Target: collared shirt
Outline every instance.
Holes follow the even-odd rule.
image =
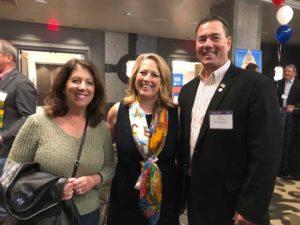
[[[5,71],[0,74],[0,82],[4,80],[9,72],[10,72],[16,67],[13,67]]]
[[[290,90],[295,78],[294,78],[290,80],[285,80],[284,90],[283,94],[285,97],[283,99],[283,108],[286,108],[287,106],[287,100]]]
[[[214,94],[217,88],[223,79],[223,78],[231,63],[230,59],[225,64],[216,70],[211,74],[210,74],[208,79],[204,80],[201,76],[202,70],[200,73],[200,83],[199,83],[192,111],[191,127],[190,136],[190,158],[192,158],[197,140],[200,132],[207,109]]]

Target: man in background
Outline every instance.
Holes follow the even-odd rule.
[[[288,112],[292,112],[295,107],[298,108],[300,107],[300,80],[296,78],[297,72],[295,65],[291,64],[285,67],[284,72],[284,78],[278,81],[277,84],[277,94],[280,106],[282,109],[286,109]]]
[[[199,60],[204,67],[199,76],[183,86],[179,97],[181,132],[181,139],[185,154],[184,158],[187,172],[186,183],[187,208],[189,225],[253,225],[257,224],[264,225],[269,224],[268,217],[268,208],[274,188],[276,176],[279,168],[281,152],[281,140],[279,108],[276,95],[276,91],[273,82],[265,76],[257,76],[257,73],[239,68],[233,65],[228,57],[231,46],[231,39],[227,22],[218,16],[210,16],[201,20],[196,29],[196,52]]]
[[[258,69],[258,65],[254,63],[248,63],[246,67],[244,68],[247,70],[254,71],[255,72],[259,72]]]
[[[3,167],[13,142],[19,130],[29,115],[34,114],[36,110],[36,91],[33,83],[26,78],[16,67],[17,55],[17,51],[8,41],[0,39],[0,176],[2,173]],[[3,208],[0,208],[0,224],[7,224],[12,225],[12,221]]]
[[[295,160],[291,158],[293,154],[292,154],[291,150],[296,146],[291,146],[297,142],[295,142],[296,134],[296,117],[292,113],[295,108],[300,108],[300,80],[296,78],[297,72],[295,65],[290,64],[285,67],[284,72],[284,78],[277,82],[277,94],[279,102],[281,109],[281,114],[283,133],[282,132],[283,140],[283,146],[282,144],[283,151],[280,170],[278,175],[282,178],[287,179],[294,179],[291,175],[293,171],[293,167],[289,162]]]

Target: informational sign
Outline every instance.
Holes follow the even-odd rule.
[[[173,73],[172,86],[172,96],[174,101],[176,98],[176,103],[178,102],[178,98],[181,88],[183,85],[183,74],[181,73]]]
[[[172,97],[175,104],[179,103],[178,102],[178,97],[182,86],[189,82],[190,81],[195,77],[198,72],[200,63],[198,62],[192,62],[184,60],[173,60],[172,63]]]
[[[235,52],[235,65],[241,68],[245,68],[249,63],[253,63],[257,65],[258,66],[258,70],[261,74],[262,70],[262,51],[258,50],[244,49],[237,48]]]

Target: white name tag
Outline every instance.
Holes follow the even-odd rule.
[[[0,101],[5,102],[6,96],[7,98],[7,93],[6,93],[2,91],[0,91]]]
[[[210,111],[209,113],[209,117],[210,129],[233,129],[233,111]]]
[[[283,99],[287,99],[289,97],[287,95],[283,94],[282,94],[281,98]]]

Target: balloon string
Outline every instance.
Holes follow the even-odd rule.
[[[282,64],[281,63],[281,52],[282,44],[279,44],[278,51],[278,65]]]

